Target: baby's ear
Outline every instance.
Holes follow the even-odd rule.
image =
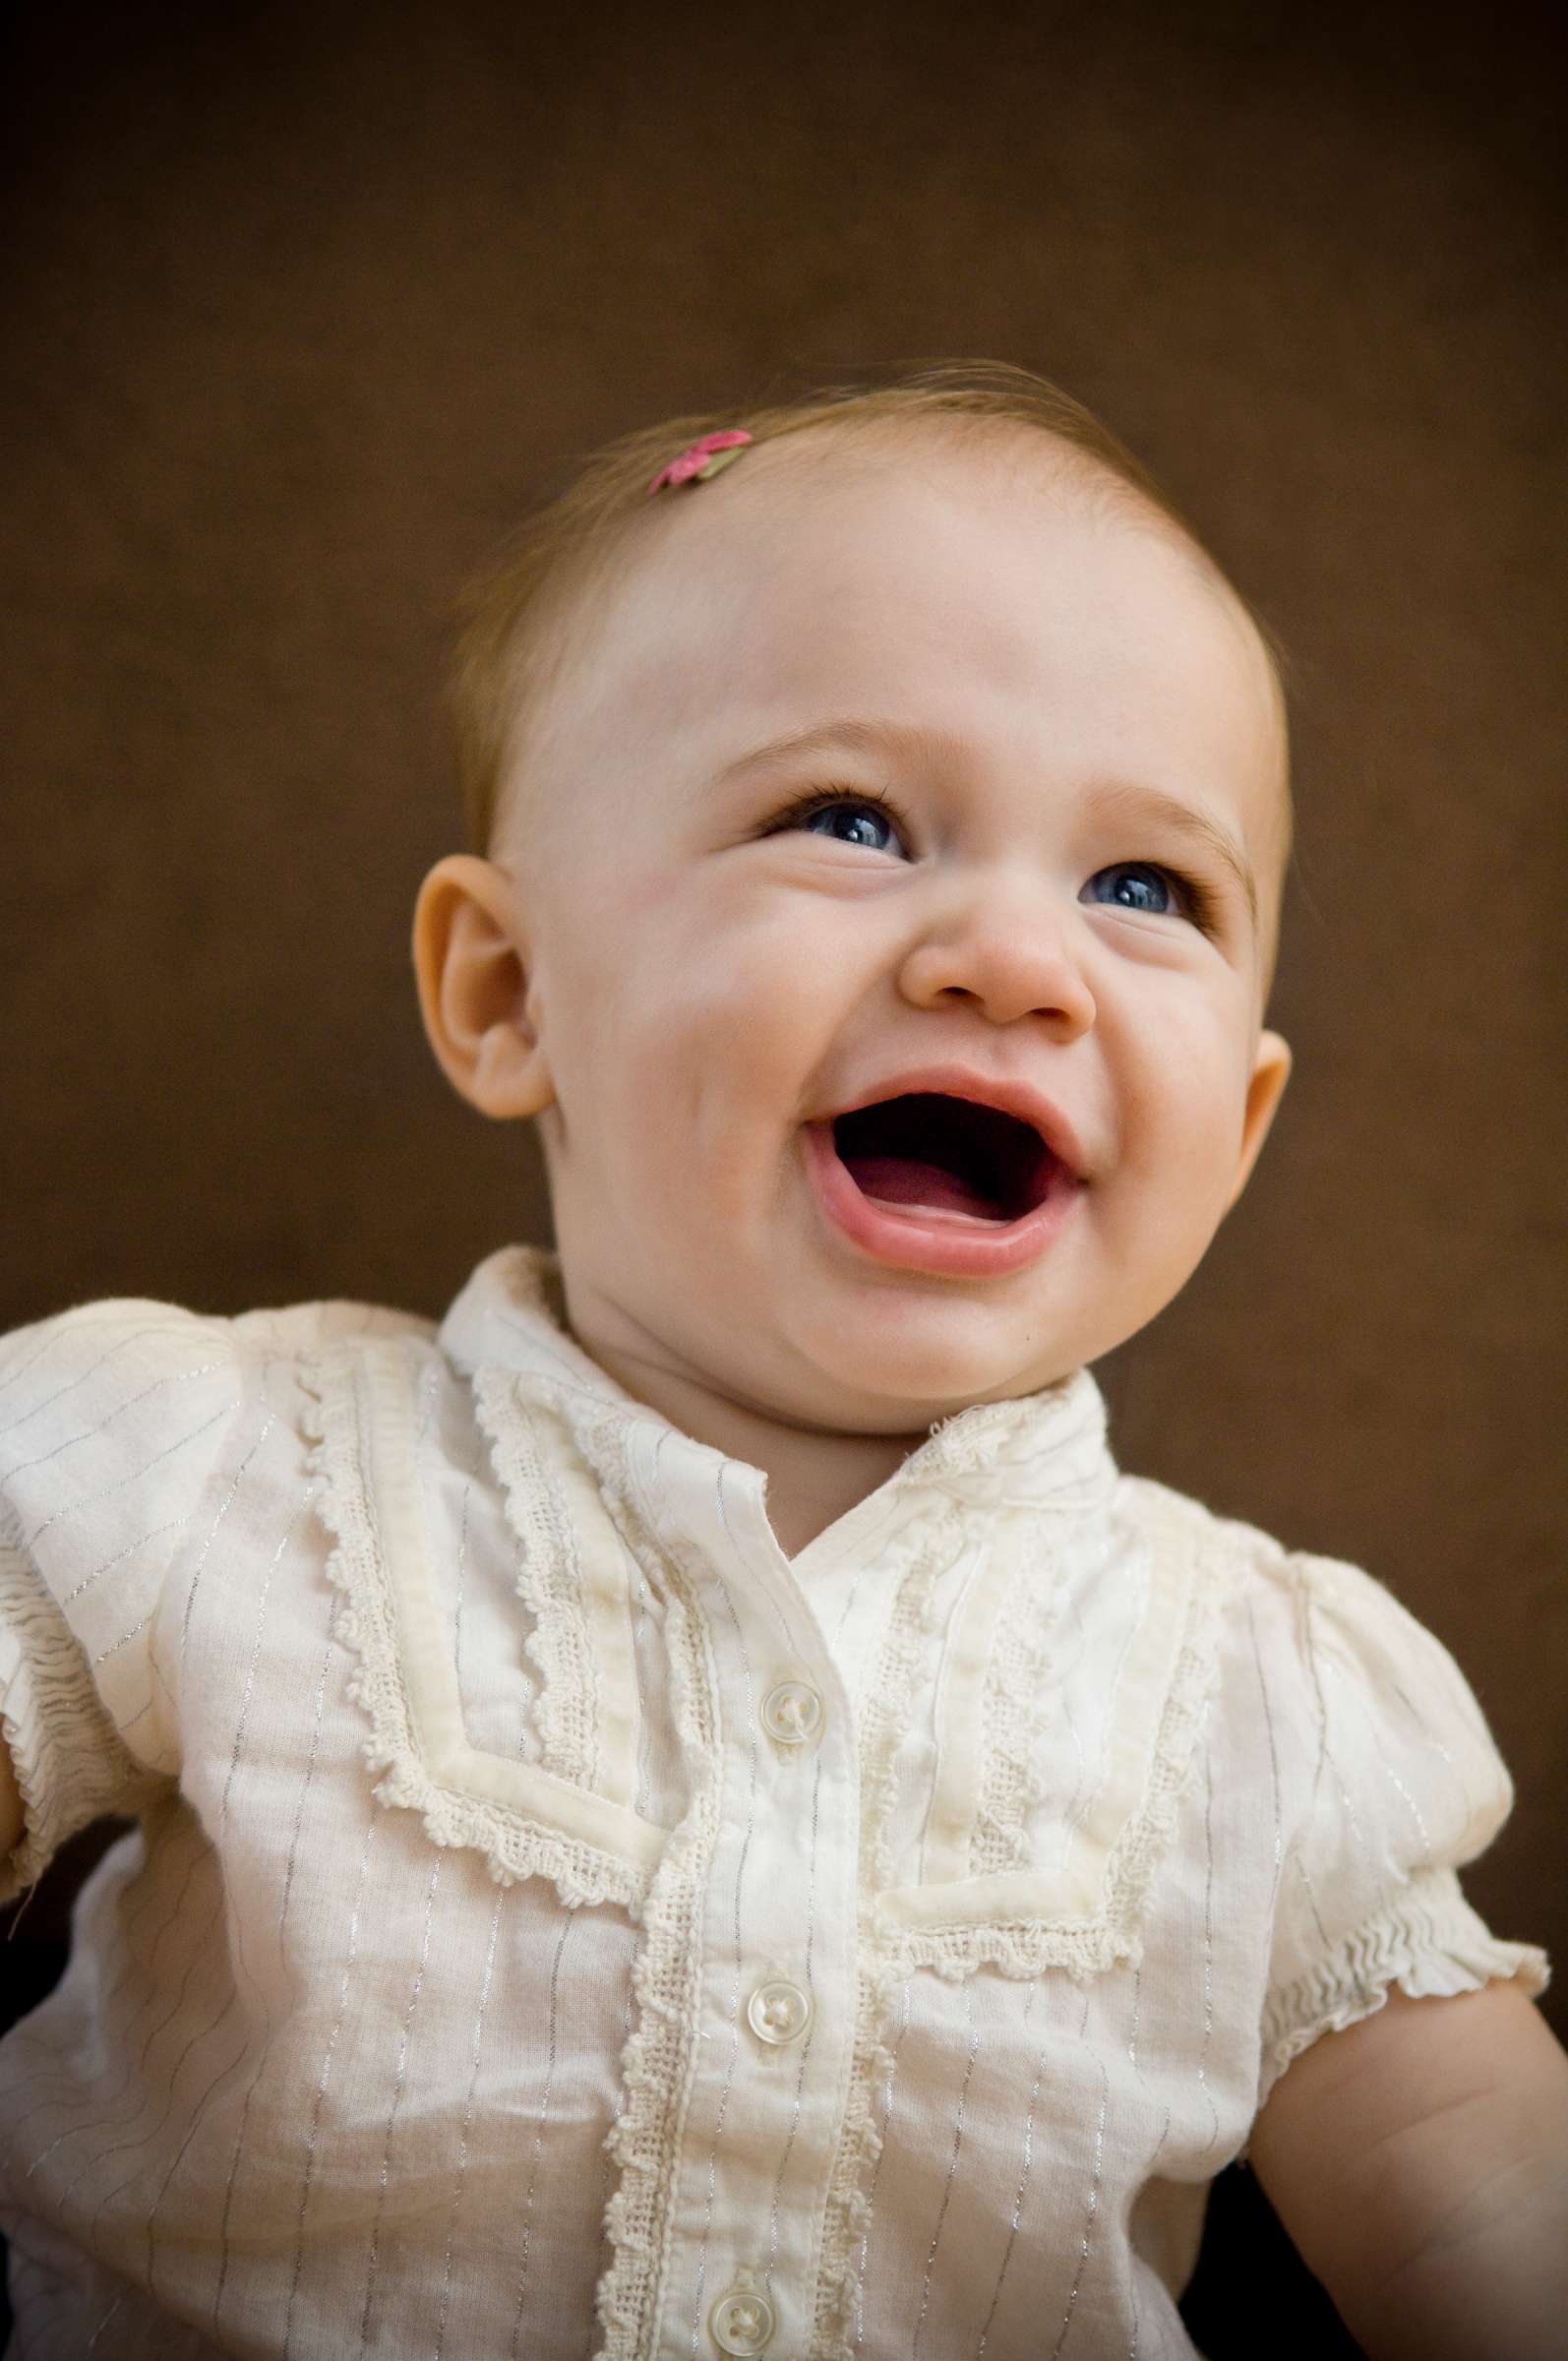
[[[532,1020],[528,944],[513,885],[498,866],[470,855],[448,855],[424,878],[416,904],[412,947],[423,1024],[436,1058],[455,1090],[480,1112],[498,1120],[529,1117],[551,1103],[555,1093]]]
[[[1226,1208],[1228,1213],[1242,1192],[1270,1127],[1291,1071],[1292,1054],[1282,1035],[1266,1030],[1261,1031],[1254,1056],[1253,1070],[1247,1089],[1241,1143],[1236,1175]]]

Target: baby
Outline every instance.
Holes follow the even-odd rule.
[[[1284,704],[1267,636],[1138,465],[1075,403],[1019,370],[957,366],[630,438],[596,459],[476,596],[456,687],[474,844],[426,878],[413,933],[423,1021],[446,1074],[483,1115],[539,1123],[557,1241],[484,1261],[442,1323],[338,1301],[218,1319],[146,1302],[90,1302],[10,1338],[0,1371],[6,1628],[0,1647],[15,1885],[97,1814],[137,1816],[84,1890],[64,1983],[0,2045],[3,2197],[22,2356],[387,2356],[1144,2361],[1194,2352],[1178,2317],[1213,2175],[1245,2149],[1300,2251],[1376,2361],[1519,2361],[1560,2353],[1568,2289],[1568,2063],[1535,2008],[1543,1956],[1489,1932],[1456,1882],[1507,1815],[1508,1778],[1453,1661],[1373,1579],[1116,1470],[1091,1366],[1173,1301],[1246,1182],[1286,1085],[1291,1053],[1264,1024],[1290,833]]]

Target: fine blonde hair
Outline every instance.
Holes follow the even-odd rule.
[[[1287,659],[1271,629],[1223,573],[1187,520],[1135,457],[1090,410],[1047,379],[1012,364],[978,359],[926,365],[874,381],[822,389],[769,404],[680,416],[626,434],[586,457],[565,489],[522,523],[490,570],[468,586],[460,600],[462,627],[448,691],[470,849],[482,855],[490,848],[504,780],[521,735],[560,659],[560,625],[586,595],[611,589],[617,556],[649,517],[652,477],[699,436],[745,427],[754,447],[814,430],[919,429],[933,421],[1018,426],[1041,432],[1089,483],[1143,515],[1163,518],[1232,594],[1258,633],[1279,693],[1283,733]],[[703,496],[696,491],[660,492],[659,501]],[[1288,789],[1283,823],[1289,848],[1290,817]]]

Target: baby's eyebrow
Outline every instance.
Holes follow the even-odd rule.
[[[847,718],[792,732],[750,751],[725,767],[720,780],[726,783],[772,762],[844,751],[861,754],[893,751],[931,765],[955,759],[960,750],[944,733],[895,720],[874,721]],[[1261,922],[1255,878],[1241,842],[1216,817],[1165,791],[1133,780],[1104,781],[1090,790],[1090,800],[1103,816],[1114,820],[1162,824],[1203,846],[1230,874],[1244,898],[1254,932]]]
[[[958,751],[954,742],[941,732],[896,720],[874,721],[846,718],[796,731],[753,749],[725,767],[720,780],[727,782],[753,769],[789,758],[830,754],[836,751],[864,754],[892,751],[930,763],[952,759]]]

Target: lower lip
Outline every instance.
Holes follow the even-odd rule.
[[[891,1267],[964,1278],[991,1278],[1018,1271],[1036,1260],[1060,1233],[1080,1196],[1083,1184],[1057,1166],[1045,1201],[1012,1223],[995,1223],[954,1211],[886,1205],[864,1194],[837,1153],[829,1121],[804,1125],[806,1162],[817,1200],[830,1223],[874,1259]]]

